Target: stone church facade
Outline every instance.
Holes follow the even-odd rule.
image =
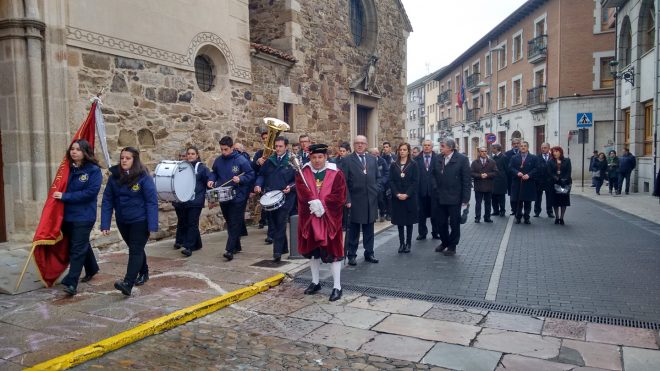
[[[175,160],[179,151],[189,145],[198,145],[207,164],[218,155],[217,142],[223,135],[231,135],[251,152],[259,148],[263,117],[269,116],[287,120],[293,126],[289,136],[296,142],[299,134],[309,133],[314,141],[334,143],[364,133],[374,145],[381,140],[401,140],[405,116],[406,40],[411,28],[400,0],[354,0],[334,2],[283,0],[145,0],[138,2],[127,0],[10,0],[0,3],[0,134],[2,138],[2,207],[4,230],[0,231],[0,240],[29,241],[38,221],[46,192],[70,139],[86,115],[91,97],[101,91],[111,161],[116,163],[120,147],[137,146],[145,163],[152,171],[160,160]],[[161,203],[159,238],[172,234],[176,219],[170,205]],[[220,230],[222,223],[215,210],[205,210],[201,223],[203,230]],[[117,236],[103,243],[116,242]]]

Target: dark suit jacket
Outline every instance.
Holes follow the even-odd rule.
[[[431,157],[430,161],[429,170],[427,171],[425,167],[425,162],[424,153],[422,152],[414,159],[417,163],[418,168],[419,172],[419,192],[418,194],[420,198],[427,197],[433,197],[433,187],[431,179],[432,170],[439,156],[434,152],[431,153]]]
[[[492,158],[497,164],[498,172],[494,180],[493,190],[493,194],[501,195],[506,194],[508,189],[509,179],[510,178],[508,169],[509,159],[505,154],[500,152],[499,156],[493,155]]]
[[[347,203],[351,203],[350,216],[351,223],[367,224],[374,223],[378,215],[378,185],[380,181],[380,171],[379,171],[376,157],[369,154],[365,154],[366,164],[366,175],[358,154],[354,153],[342,159],[341,168],[344,172],[347,185]]]
[[[436,203],[442,205],[457,205],[469,202],[471,194],[471,181],[470,166],[468,158],[455,150],[449,162],[445,166],[444,161],[444,156],[440,155],[434,165],[432,172],[432,179]]]
[[[481,192],[492,193],[494,186],[494,180],[498,173],[497,165],[493,159],[487,158],[485,165],[482,165],[481,158],[478,158],[472,162],[471,167],[471,175],[473,179],[474,183],[474,188],[475,192]],[[487,178],[481,178],[482,173],[487,173]]]
[[[545,189],[550,185],[551,181],[550,176],[549,178],[547,168],[549,163],[545,161],[542,154],[537,155],[538,159],[538,175],[536,179],[537,189]],[[548,161],[552,160],[552,156],[549,152],[548,157]]]
[[[509,164],[509,170],[511,177],[511,200],[516,201],[535,201],[537,197],[536,180],[538,176],[539,161],[538,158],[530,153],[528,153],[523,165],[522,156],[520,153],[512,158]],[[522,180],[517,176],[518,172],[529,175],[529,180]]]
[[[417,194],[419,186],[418,183],[419,171],[417,161],[411,161],[410,164],[404,167],[404,177],[401,177],[401,166],[398,161],[391,164],[389,172],[389,182],[392,192],[392,211],[391,220],[393,225],[411,225],[417,223],[418,213],[418,203]],[[396,195],[401,193],[405,194],[409,197],[403,201],[399,200]]]

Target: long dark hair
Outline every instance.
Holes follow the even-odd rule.
[[[98,162],[95,157],[94,152],[90,144],[87,140],[83,139],[79,139],[72,142],[67,151],[66,156],[70,163],[73,165],[74,161],[71,157],[70,152],[74,144],[78,144],[80,149],[83,153],[82,166],[84,166],[89,163],[94,164],[98,166]]]
[[[195,146],[188,146],[186,150],[186,157],[189,150],[193,150],[196,153],[197,157],[197,162],[202,162],[202,161],[201,157],[199,153],[199,149]]]
[[[137,183],[137,182],[143,174],[148,174],[148,169],[141,163],[139,152],[136,148],[132,147],[124,147],[120,153],[125,152],[130,152],[133,158],[133,162],[132,166],[127,173],[121,169],[121,162],[119,165],[120,180],[120,184],[129,184],[129,185]]]
[[[410,144],[406,142],[400,144],[398,145],[396,153],[398,158],[400,156],[399,153],[400,149],[405,146],[407,148],[408,152],[407,158],[406,159],[406,163],[407,163],[413,160],[411,148]]]

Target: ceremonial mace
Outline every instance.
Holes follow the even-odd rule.
[[[311,189],[307,183],[302,171],[302,168],[299,157],[295,155],[291,155],[293,156],[289,157],[289,162],[294,169],[298,172],[302,179],[306,187],[311,191]]]

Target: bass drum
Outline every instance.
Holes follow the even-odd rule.
[[[193,200],[195,196],[195,189],[196,181],[193,167],[188,162],[182,161],[162,161],[156,166],[155,173],[155,185],[159,199],[163,201],[176,202],[185,202]]]

